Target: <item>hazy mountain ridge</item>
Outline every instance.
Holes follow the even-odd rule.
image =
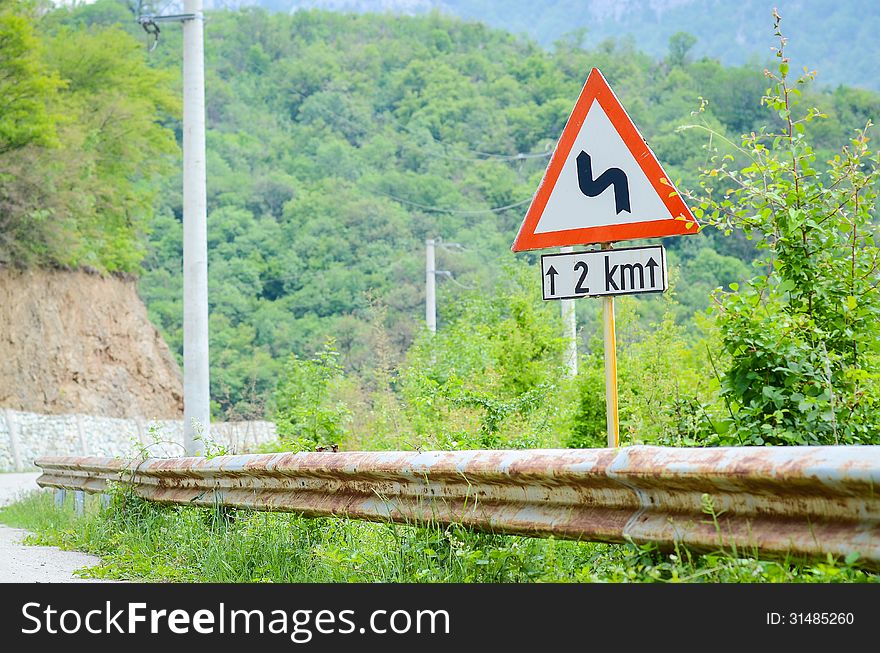
[[[741,64],[753,58],[762,60],[771,57],[770,45],[773,41],[771,13],[775,6],[784,17],[784,32],[791,39],[790,52],[796,71],[805,66],[819,71],[818,83],[830,85],[844,84],[875,89],[880,88],[880,78],[876,75],[873,62],[880,60],[880,42],[875,38],[880,29],[880,5],[871,6],[857,0],[745,0],[735,3],[723,0],[562,0],[555,1],[511,0],[500,2],[490,0],[208,0],[208,6],[227,8],[256,5],[275,11],[290,12],[302,9],[322,9],[352,12],[389,12],[412,15],[434,11],[480,21],[519,34],[526,34],[548,47],[561,38],[583,28],[585,45],[594,46],[606,38],[633,39],[640,50],[659,57],[666,53],[669,36],[679,31],[687,31],[698,38],[693,50],[694,55],[716,58],[727,64]]]

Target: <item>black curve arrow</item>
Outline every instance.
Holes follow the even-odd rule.
[[[620,168],[609,168],[594,180],[592,176],[591,156],[582,150],[576,159],[579,188],[583,194],[589,197],[596,197],[606,190],[609,186],[613,186],[617,215],[623,211],[631,212],[627,175]]]
[[[552,265],[545,274],[545,276],[549,276],[550,284],[550,296],[555,295],[555,278],[558,272]]]

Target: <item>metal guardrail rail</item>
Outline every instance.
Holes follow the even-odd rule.
[[[135,462],[103,457],[46,457],[35,462],[44,471],[37,481],[40,486],[94,492],[105,492],[110,481],[129,484],[138,496],[158,502],[202,506],[222,506],[405,523],[459,523],[482,531],[608,542],[655,542],[668,549],[679,542],[694,551],[735,550],[744,555],[812,557],[860,555],[861,565],[880,567],[880,446],[848,447],[746,447],[705,449],[635,446],[618,449],[424,452],[370,452],[271,454],[158,459]]]

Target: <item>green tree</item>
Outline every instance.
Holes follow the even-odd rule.
[[[684,66],[688,61],[689,53],[697,41],[696,37],[689,33],[680,31],[670,36],[669,41],[667,61],[671,66]]]
[[[6,39],[15,47],[28,47],[28,56],[0,64],[11,71],[0,85],[21,76],[17,86],[21,91],[8,90],[15,112],[0,115],[6,153],[0,152],[0,262],[22,266],[31,265],[85,267],[102,272],[135,272],[140,269],[159,176],[164,175],[178,150],[169,125],[179,106],[172,88],[174,77],[168,72],[147,67],[141,45],[119,27],[56,27],[37,36],[32,17],[13,16],[4,14],[5,25],[17,26],[19,38]],[[22,127],[23,111],[30,112],[39,128],[14,130],[9,125]],[[47,119],[63,115],[47,132]]]
[[[65,176],[77,180],[66,189],[74,204],[56,206],[56,215],[65,212],[75,222],[77,247],[69,251],[71,265],[88,265],[103,271],[137,271],[144,254],[144,238],[157,189],[152,182],[160,175],[166,174],[178,151],[173,132],[166,124],[179,110],[179,101],[172,89],[174,79],[170,72],[146,66],[142,45],[118,27],[74,29],[63,27],[46,39],[46,59],[67,83],[62,99],[62,108],[70,118],[63,130],[64,148],[53,157]]]
[[[17,0],[0,0],[0,99],[0,155],[30,144],[51,146],[57,143],[55,124],[59,116],[52,109],[52,103],[59,88],[63,85],[61,79],[45,65],[41,58],[42,46],[35,34],[33,20],[28,3]]]
[[[329,337],[334,337],[349,378],[370,379],[377,364],[373,346],[377,329],[382,328],[397,363],[419,335],[424,296],[424,239],[438,238],[466,245],[464,251],[443,251],[437,264],[455,273],[455,283],[441,278],[441,332],[457,311],[444,312],[468,297],[463,285],[485,295],[499,286],[512,240],[589,69],[601,68],[680,189],[695,188],[707,158],[700,132],[678,131],[701,96],[709,102],[703,115],[718,135],[713,143],[735,140],[773,119],[759,100],[766,84],[756,66],[730,67],[706,58],[665,66],[629,42],[568,39],[551,52],[526,39],[444,16],[345,15],[317,10],[278,15],[250,9],[212,12],[207,31],[208,221],[213,396],[218,402],[218,417],[260,416],[282,364],[292,351],[307,359]],[[47,41],[74,33],[73,46],[50,43],[52,61],[64,58],[63,74],[80,90],[82,104],[58,130],[72,145],[60,148],[53,168],[36,148],[23,148],[14,177],[22,182],[14,197],[29,208],[30,222],[19,220],[21,237],[40,234],[28,252],[34,262],[126,270],[145,253],[140,289],[151,314],[176,354],[181,357],[182,329],[180,245],[181,184],[172,136],[181,134],[172,109],[138,110],[138,121],[114,121],[106,133],[99,128],[104,105],[124,109],[132,98],[150,98],[149,85],[172,94],[180,72],[180,29],[163,28],[161,45],[148,55],[142,39],[127,39],[131,52],[120,52],[117,22],[139,30],[114,0],[98,0],[92,4],[52,11],[39,23]],[[706,306],[708,290],[745,278],[735,260],[752,261],[755,242],[706,230],[699,239],[669,239],[669,262],[681,265],[681,284],[673,314],[681,325]],[[844,89],[805,91],[813,102],[838,119],[808,125],[821,159],[849,128],[876,114],[878,94]],[[73,65],[81,48],[105,82],[89,89]],[[114,67],[92,50],[105,38],[113,58],[127,62],[130,79],[104,73]],[[660,322],[665,309],[658,301],[635,303],[639,323]],[[581,324],[593,319],[592,302],[579,302]],[[388,309],[379,325],[371,315],[376,302]],[[517,384],[531,389],[527,360]],[[504,391],[505,401],[518,392],[511,383]],[[517,257],[534,265],[534,253]],[[136,124],[125,140],[115,138]],[[170,163],[162,173],[153,164]]]

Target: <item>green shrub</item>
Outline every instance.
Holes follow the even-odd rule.
[[[704,172],[705,195],[696,209],[698,218],[705,214],[711,224],[729,234],[740,229],[755,242],[761,255],[755,262],[755,276],[744,285],[730,284],[730,292],[717,291],[714,309],[723,348],[730,360],[719,388],[729,410],[720,444],[834,444],[875,442],[880,425],[877,397],[880,301],[876,279],[880,253],[875,242],[877,185],[880,158],[868,148],[870,121],[830,161],[819,162],[804,125],[824,115],[817,109],[801,110],[797,100],[812,74],[800,76],[792,87],[789,77],[789,63],[776,14],[778,73],[764,72],[773,85],[761,100],[775,118],[775,127],[745,135],[737,153],[749,163],[738,170],[733,155],[715,156],[712,168]]]
[[[310,359],[302,359],[293,354],[287,359],[282,376],[274,395],[272,416],[277,428],[279,443],[269,446],[275,450],[292,451],[314,450],[316,446],[340,443],[346,436],[345,422],[350,414],[345,405],[334,399],[333,391],[344,376],[338,361],[338,353],[329,341],[320,352]]]

